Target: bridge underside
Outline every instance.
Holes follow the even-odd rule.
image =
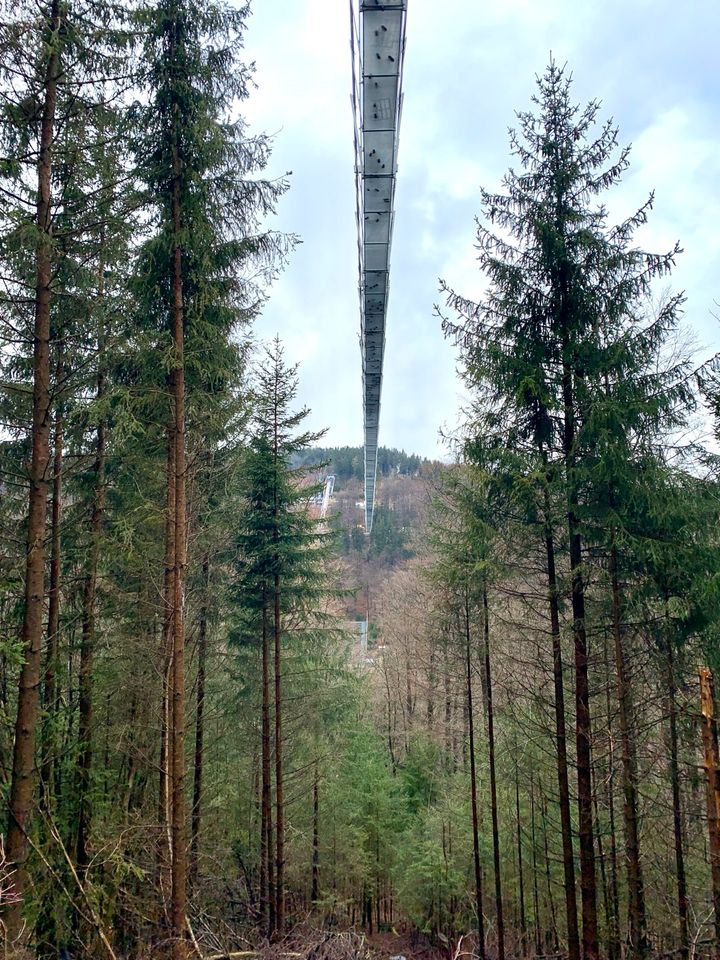
[[[351,1],[353,68],[353,107],[355,123],[356,186],[361,329],[360,336],[362,363],[364,415],[365,480],[365,511],[366,533],[370,533],[372,527],[377,467],[378,436],[389,282],[390,253],[393,224],[399,126],[402,100],[402,70],[404,54],[407,0],[384,2],[380,0],[359,0],[359,9]]]

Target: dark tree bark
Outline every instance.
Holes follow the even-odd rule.
[[[172,882],[171,873],[171,812],[170,808],[171,776],[169,737],[171,725],[170,690],[172,665],[173,609],[173,573],[175,553],[175,450],[172,425],[168,425],[167,434],[165,532],[163,594],[163,617],[161,638],[162,687],[161,710],[158,809],[158,837],[156,866],[158,886],[161,896],[161,904],[164,922],[170,924],[169,907]],[[169,385],[172,389],[172,375],[169,379]]]
[[[552,945],[555,952],[559,952],[559,938],[555,905],[552,890],[552,883],[548,837],[548,828],[547,805],[546,799],[544,793],[541,788],[540,797],[543,834],[545,869],[546,888],[551,918]]]
[[[605,688],[605,706],[608,719],[608,751],[605,793],[609,822],[609,899],[610,915],[608,923],[608,960],[616,960],[620,955],[620,917],[618,883],[618,873],[614,797],[615,763],[614,764],[615,750],[612,720],[611,691],[611,668],[606,634],[603,649],[606,679]]]
[[[623,638],[620,588],[618,578],[618,557],[613,534],[613,541],[610,552],[610,567],[612,598],[612,628],[614,644],[616,683],[623,777],[625,843],[628,893],[629,943],[629,956],[644,957],[650,948],[647,939],[645,903],[639,841],[636,762],[632,739],[632,707]]]
[[[521,941],[521,954],[525,956],[528,948],[527,937],[527,926],[525,906],[525,890],[523,860],[523,850],[520,807],[520,795],[519,772],[516,753],[515,770],[515,802],[516,824],[516,837],[518,864],[518,875],[519,913]]]
[[[274,583],[274,674],[275,714],[275,799],[276,803],[275,826],[276,853],[275,872],[275,920],[276,930],[281,933],[284,929],[285,915],[284,864],[284,794],[283,771],[282,695],[281,632],[280,579],[276,573]]]
[[[179,108],[175,104],[172,135],[173,165],[172,197],[173,263],[171,316],[172,320],[174,354],[173,385],[173,418],[174,476],[168,478],[168,483],[175,483],[174,557],[172,601],[173,611],[172,628],[171,723],[170,736],[172,868],[171,923],[173,960],[185,960],[187,953],[186,897],[187,863],[185,836],[185,718],[184,667],[185,647],[184,597],[186,559],[186,487],[184,335],[184,305],[181,238],[183,226],[181,199],[179,140],[176,115]]]
[[[549,609],[550,613],[553,659],[555,730],[559,800],[563,856],[565,907],[569,960],[580,960],[574,854],[573,847],[568,770],[563,667],[560,631],[559,598],[556,569],[554,538],[551,518],[549,493],[546,487],[544,494],[545,502],[545,541],[547,568]]]
[[[534,912],[535,950],[536,956],[540,955],[542,951],[542,932],[540,914],[538,880],[537,847],[535,805],[535,787],[533,775],[530,776],[531,826],[532,854],[533,882],[533,902]]]
[[[576,748],[578,795],[578,825],[580,856],[582,918],[582,948],[584,960],[599,960],[598,940],[597,903],[593,823],[591,751],[591,730],[587,640],[585,621],[585,589],[582,564],[582,540],[577,513],[577,487],[575,453],[575,401],[572,371],[568,361],[569,302],[567,268],[563,262],[561,269],[561,313],[560,324],[564,359],[562,379],[564,418],[563,447],[566,475],[566,497],[575,662]]]
[[[319,840],[319,761],[316,757],[314,765],[313,782],[313,831],[312,854],[312,869],[311,902],[315,905],[319,898],[319,867],[320,863]]]
[[[489,633],[489,611],[486,585],[483,585],[483,641],[485,688],[486,701],[491,795],[491,811],[495,889],[495,900],[498,946],[498,960],[505,960],[505,939],[502,888],[497,787],[494,724],[494,712]]]
[[[52,292],[52,155],[54,142],[58,79],[60,72],[59,42],[61,1],[52,0],[45,29],[47,58],[45,70],[38,161],[36,223],[38,238],[35,253],[36,276],[33,357],[32,442],[22,638],[23,662],[19,679],[17,712],[6,839],[8,860],[16,867],[11,882],[13,896],[2,910],[9,941],[14,940],[20,932],[22,919],[22,903],[27,885],[28,833],[33,802],[35,754],[41,674],[41,654],[45,584],[45,538],[48,474],[50,462],[50,311]]]
[[[261,799],[261,860],[260,869],[261,917],[270,937],[275,929],[275,913],[272,808],[270,708],[270,662],[267,597],[266,587],[263,585],[262,626],[262,756],[261,762],[262,776]]]
[[[472,674],[470,616],[468,597],[465,593],[465,638],[466,696],[468,712],[469,751],[470,757],[471,803],[475,889],[475,904],[477,915],[478,949],[478,957],[482,960],[486,959],[483,906],[483,887],[482,866],[480,857],[478,812],[474,728]]]

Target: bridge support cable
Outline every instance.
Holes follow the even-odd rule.
[[[407,1],[351,0],[352,96],[354,126],[360,315],[361,320],[360,337],[363,385],[365,479],[365,527],[368,535],[372,528],[377,470],[378,437],[389,282],[390,254],[393,227],[398,141],[402,101],[402,75],[405,47]]]

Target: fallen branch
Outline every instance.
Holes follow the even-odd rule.
[[[252,957],[261,956],[257,951],[237,951],[235,952],[227,952],[219,954],[215,954],[204,958],[204,960],[237,960],[237,958]]]

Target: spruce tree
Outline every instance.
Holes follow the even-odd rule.
[[[230,333],[255,312],[260,294],[241,272],[252,262],[256,276],[272,275],[286,246],[284,239],[258,229],[258,219],[268,213],[286,185],[251,178],[264,166],[269,148],[266,137],[247,137],[243,122],[234,116],[237,104],[248,96],[251,70],[239,60],[248,8],[195,0],[161,0],[139,12],[147,37],[145,48],[147,102],[136,107],[136,148],[139,170],[157,232],[146,244],[140,258],[139,291],[157,325],[159,366],[165,373],[168,407],[161,415],[167,424],[167,517],[165,571],[166,642],[171,705],[166,753],[169,770],[172,857],[171,932],[175,959],[186,955],[185,775],[184,743],[185,735],[185,626],[183,608],[187,559],[186,539],[188,426],[193,420],[194,404],[223,388],[235,352]]]
[[[305,480],[306,468],[292,468],[293,460],[317,442],[322,434],[300,429],[308,409],[292,410],[298,387],[297,366],[286,366],[281,342],[276,338],[257,367],[253,392],[255,406],[252,433],[244,467],[244,490],[247,501],[238,538],[238,596],[250,617],[244,631],[256,629],[260,635],[262,660],[262,764],[261,898],[263,914],[271,934],[285,929],[285,831],[283,699],[283,650],[289,629],[309,629],[313,621],[317,624],[323,599],[328,596],[328,584],[323,568],[327,559],[328,537],[307,511],[309,497],[318,490]],[[272,826],[270,757],[274,744],[275,786],[275,822]],[[274,735],[270,729],[271,713],[274,718]]]
[[[599,952],[593,818],[585,557],[586,517],[594,420],[608,373],[642,394],[642,366],[648,362],[648,339],[656,347],[678,316],[680,298],[670,300],[650,333],[639,337],[641,299],[650,294],[654,280],[670,271],[679,248],[656,256],[631,246],[636,229],[646,221],[652,198],[629,219],[613,227],[599,197],[618,182],[629,163],[629,149],[617,149],[617,131],[610,120],[596,128],[599,105],[595,101],[582,108],[571,100],[571,77],[552,62],[537,83],[536,110],[518,114],[519,127],[509,139],[520,169],[507,172],[501,193],[482,192],[485,221],[478,221],[479,262],[490,282],[485,300],[474,304],[446,287],[448,302],[461,316],[460,322],[445,322],[445,329],[464,346],[467,380],[481,393],[482,407],[476,430],[531,449],[541,465],[545,461],[560,478],[567,536],[575,662],[576,748],[584,957],[594,960]],[[642,883],[631,878],[632,949],[641,955],[647,949],[643,924]],[[626,403],[613,405],[614,431],[624,437],[632,428]]]

